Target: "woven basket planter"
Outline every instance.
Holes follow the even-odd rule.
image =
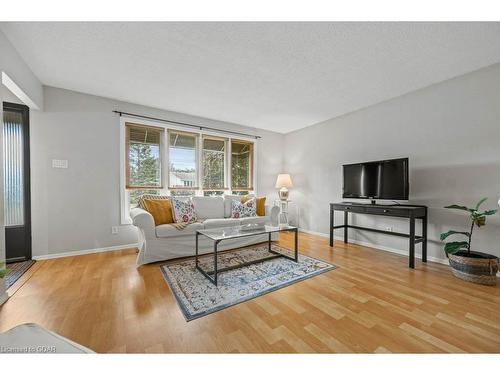
[[[471,282],[486,285],[496,285],[497,281],[496,273],[499,271],[499,261],[498,257],[488,254],[477,252],[471,252],[471,256],[462,256],[468,254],[465,252],[458,252],[457,254],[448,254],[449,263],[452,268],[452,271],[455,276],[461,279]]]

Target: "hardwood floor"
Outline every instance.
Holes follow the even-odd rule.
[[[407,258],[367,247],[337,242],[332,250],[326,238],[301,233],[299,244],[302,253],[329,261],[339,266],[336,270],[322,274],[244,303],[186,323],[159,269],[159,263],[135,268],[135,249],[40,261],[9,290],[12,298],[0,309],[0,332],[21,323],[35,322],[98,352],[368,352],[500,352],[500,287],[489,287],[464,282],[453,277],[448,267],[434,263],[423,264],[419,261],[415,270],[407,269]],[[281,245],[292,247],[292,237],[282,234]]]

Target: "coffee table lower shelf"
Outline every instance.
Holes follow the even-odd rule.
[[[273,232],[268,232],[268,251],[275,255],[246,262],[236,265],[219,269],[217,265],[218,245],[223,240],[221,239],[214,240],[213,252],[214,260],[214,271],[206,271],[200,267],[198,259],[199,257],[199,240],[198,238],[200,234],[205,234],[196,231],[195,261],[196,269],[201,273],[211,282],[216,286],[218,285],[218,274],[231,270],[270,260],[282,257],[298,262],[298,228],[289,228],[280,230],[281,231],[291,231],[295,232],[294,245],[294,256],[292,257],[272,250],[271,243],[271,236]],[[255,233],[255,235],[261,235],[264,233]],[[227,239],[233,239],[232,237]]]

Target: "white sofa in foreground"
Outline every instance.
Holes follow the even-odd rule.
[[[199,222],[189,224],[186,228],[180,230],[170,224],[166,224],[155,226],[153,216],[145,210],[140,208],[133,208],[130,213],[133,223],[138,228],[139,240],[139,253],[137,259],[137,266],[150,263],[195,255],[195,236],[196,230],[214,228],[227,227],[255,223],[276,224],[280,208],[266,206],[266,216],[247,217],[239,219],[231,218],[231,201],[240,197],[234,196],[226,196],[222,197],[193,197],[192,199]],[[218,245],[218,250],[227,250],[264,242],[268,240],[267,234],[257,236],[250,236],[239,239],[232,239],[223,241]],[[199,250],[201,254],[213,251],[213,241],[203,236],[199,236]],[[272,234],[272,240],[278,239],[278,234]]]
[[[34,323],[26,323],[17,326],[7,331],[0,334],[0,346],[2,349],[2,353],[9,354],[39,354],[62,353],[94,353],[93,351],[64,337],[46,329]]]

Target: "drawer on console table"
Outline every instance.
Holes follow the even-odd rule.
[[[386,207],[382,207],[366,207],[366,213],[372,215],[394,216],[405,217],[419,217],[424,216],[425,209],[421,207],[396,206]]]
[[[364,206],[355,205],[335,204],[331,204],[331,209],[333,209],[337,211],[343,211],[359,213],[365,213],[366,211]]]

